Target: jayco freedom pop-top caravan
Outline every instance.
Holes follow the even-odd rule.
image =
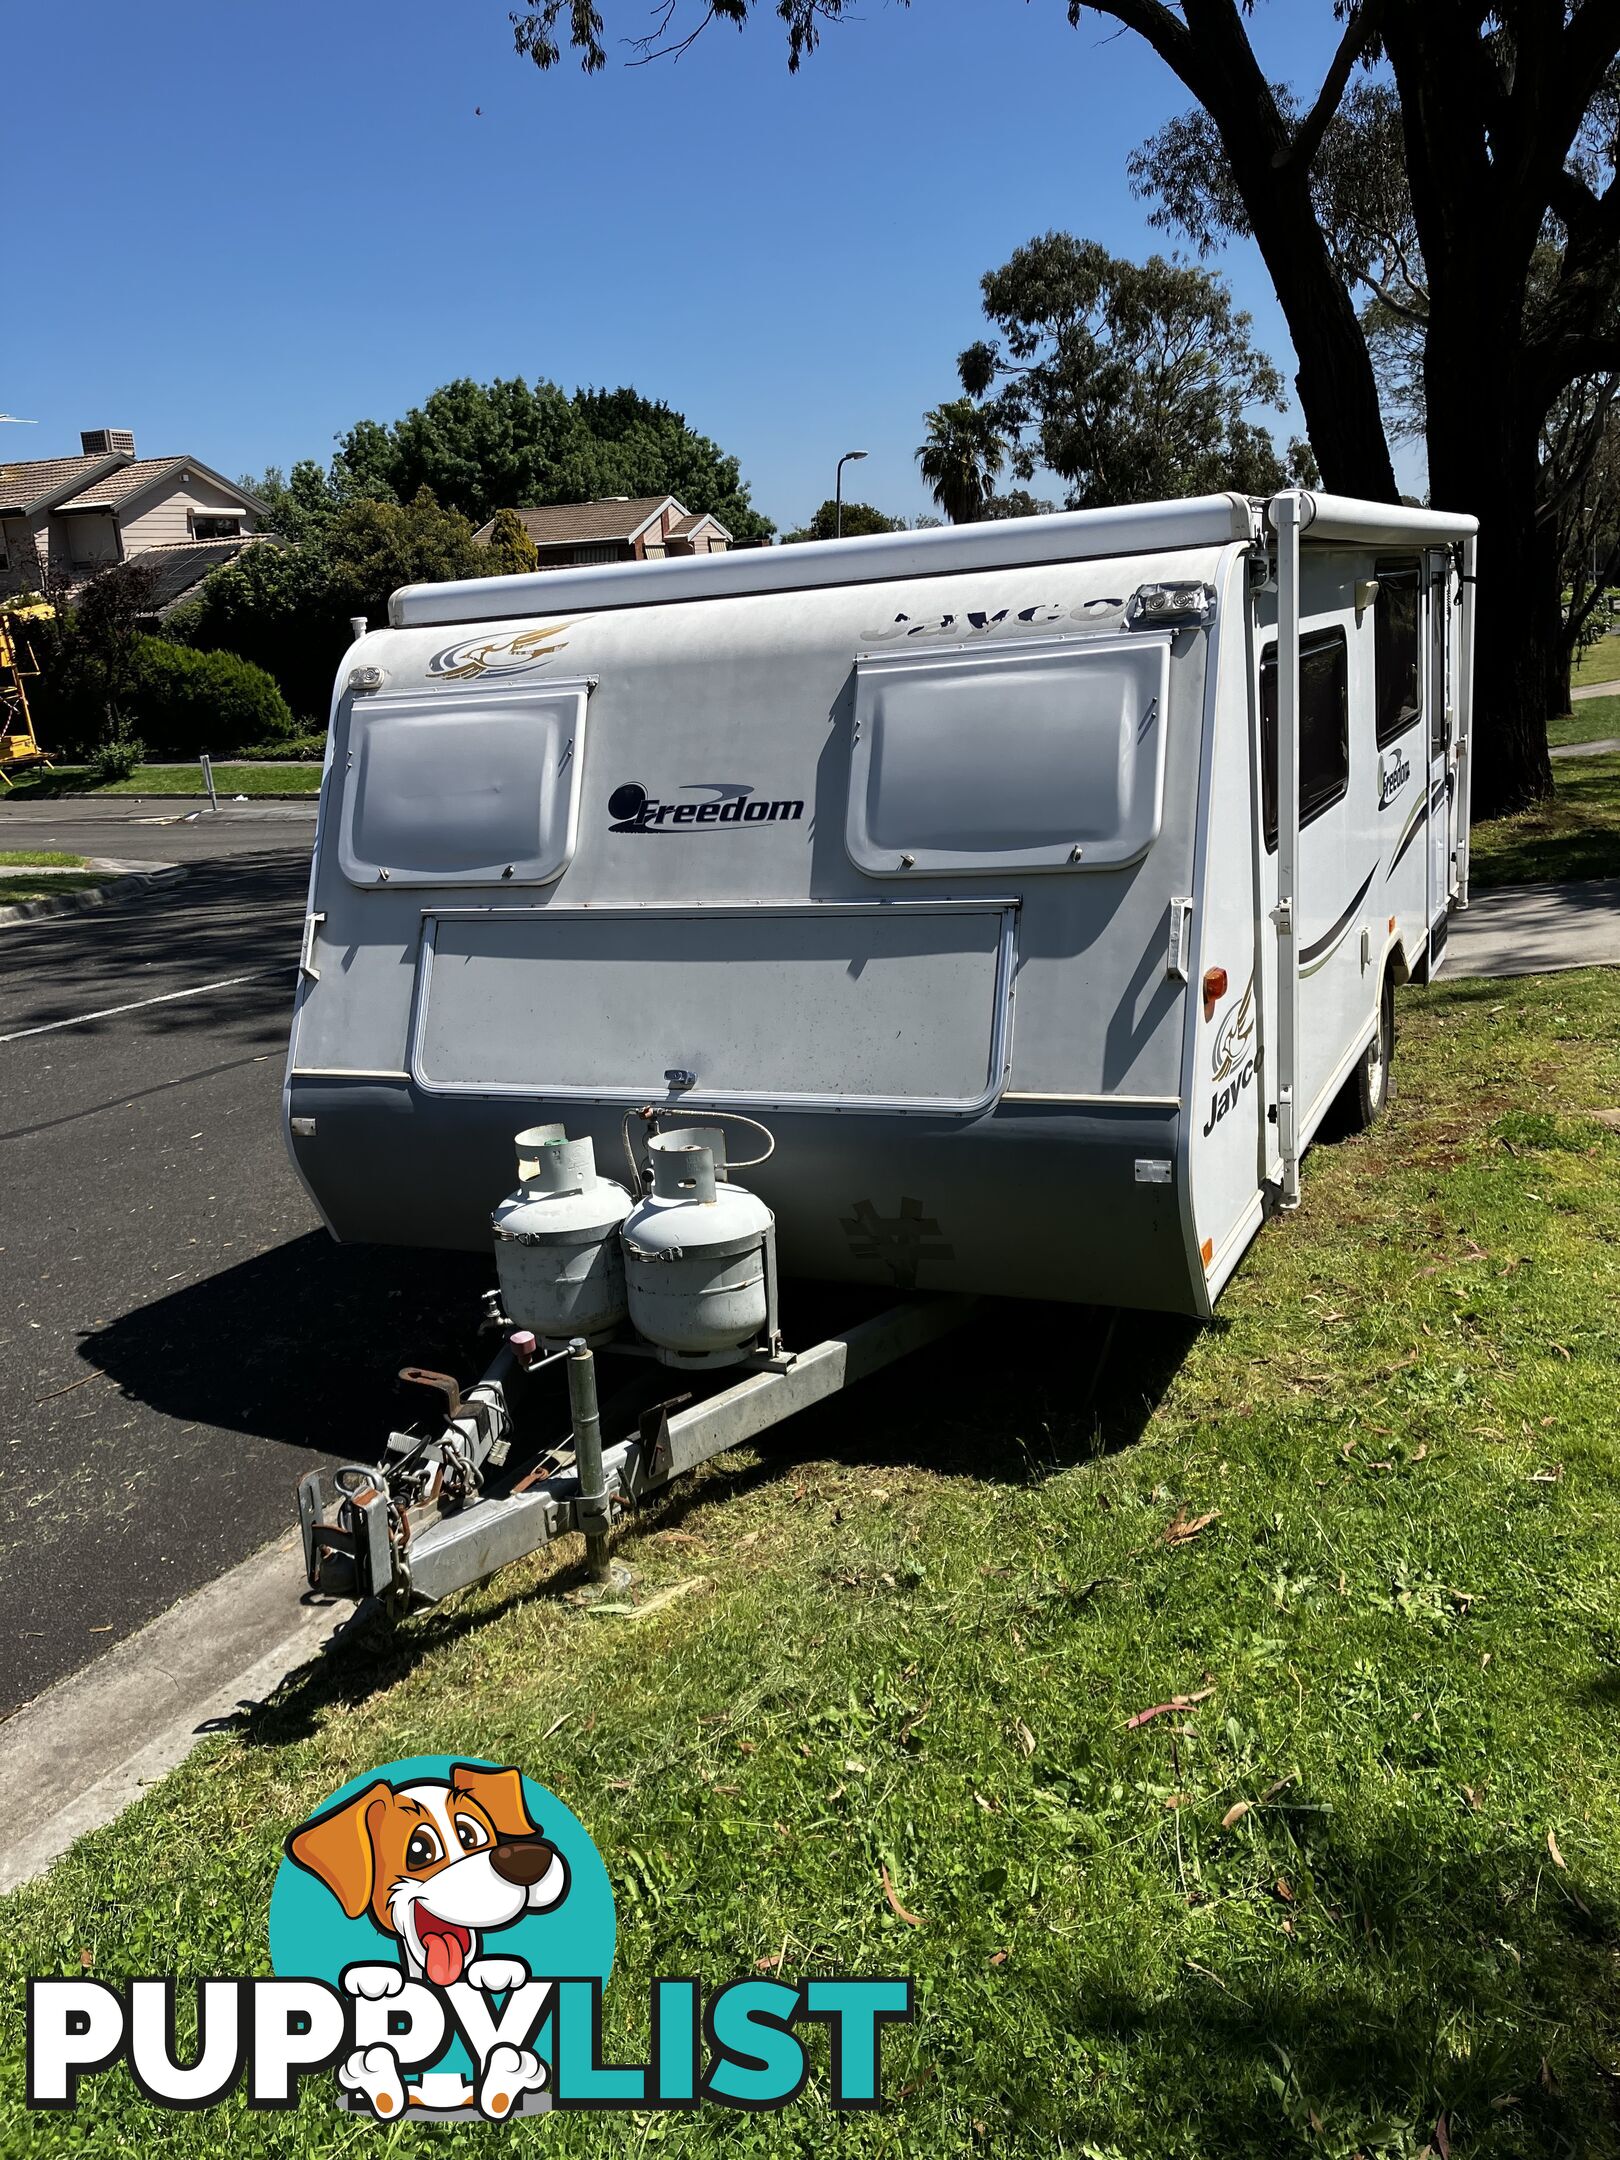
[[[1300,1154],[1338,1097],[1371,1116],[1386,1090],[1394,987],[1440,966],[1450,908],[1466,898],[1474,519],[1292,492],[1265,506],[1231,496],[674,561],[404,589],[343,661],[333,711],[285,1096],[293,1159],[336,1237],[486,1250],[519,1128],[562,1125],[613,1172],[625,1110],[653,1104],[694,1124],[728,1109],[769,1123],[776,1149],[746,1182],[771,1208],[783,1275],[1208,1313],[1269,1206],[1297,1200]]]

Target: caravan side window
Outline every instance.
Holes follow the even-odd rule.
[[[1343,628],[1302,634],[1300,649],[1300,821],[1302,827],[1343,797],[1348,789],[1349,743],[1348,646]],[[1276,848],[1278,824],[1278,669],[1276,640],[1263,648],[1261,667],[1262,787],[1267,849]]]
[[[1422,715],[1420,634],[1421,630],[1421,567],[1416,560],[1377,564],[1378,597],[1375,606],[1376,737],[1380,750],[1409,729]]]

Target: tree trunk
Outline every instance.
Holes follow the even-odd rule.
[[[1223,130],[1223,137],[1250,216],[1255,238],[1273,280],[1299,362],[1296,387],[1326,491],[1394,503],[1399,497],[1368,346],[1351,298],[1330,257],[1304,180],[1267,171],[1252,138],[1236,141]]]
[[[1538,515],[1538,428],[1528,410],[1510,354],[1466,333],[1458,336],[1438,306],[1430,325],[1428,356],[1428,440],[1431,498],[1436,508],[1472,511],[1481,521],[1476,617],[1473,808],[1476,817],[1498,816],[1544,800],[1553,793],[1546,724],[1567,705],[1568,667],[1563,634],[1560,573],[1554,524]]]

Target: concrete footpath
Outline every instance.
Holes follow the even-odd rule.
[[[1444,971],[1445,977],[1509,977],[1601,966],[1620,967],[1620,878],[1508,887],[1477,893],[1466,911],[1453,916]]]
[[[315,1656],[351,1607],[315,1598],[304,1589],[298,1539],[292,1534],[276,1541],[181,1602],[90,1665],[51,1688],[4,1722],[0,1761],[0,1894],[44,1872],[77,1838],[105,1824],[187,1756],[198,1741],[267,1699],[284,1679]]]

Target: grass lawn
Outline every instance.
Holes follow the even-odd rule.
[[[0,849],[0,867],[48,867],[66,869],[83,867],[86,858],[77,854],[59,850],[28,851]]]
[[[1553,761],[1556,794],[1551,803],[1508,817],[1475,825],[1471,842],[1471,885],[1478,889],[1510,884],[1620,875],[1620,756]]]
[[[304,2155],[443,2151],[430,2128],[365,2129],[340,2117],[323,2080],[288,2118],[159,2114],[115,2071],[77,2117],[24,2117],[19,2059],[24,1975],[265,1972],[265,1909],[283,1835],[341,1781],[393,1756],[444,1749],[517,1762],[560,1792],[600,1844],[617,1888],[620,1936],[604,2041],[611,2061],[638,2047],[651,1975],[905,1973],[915,1980],[918,2018],[885,2038],[886,2113],[836,2118],[826,2106],[824,2054],[805,2097],[782,2116],[581,2117],[461,2133],[457,2151],[1228,2160],[1230,2156],[1615,2155],[1620,2064],[1620,1578],[1620,1139],[1585,1113],[1620,1103],[1620,976],[1600,972],[1405,994],[1398,1100],[1374,1136],[1312,1152],[1302,1213],[1266,1227],[1207,1331],[1126,1315],[1091,1401],[1087,1317],[1059,1311],[1000,1314],[995,1336],[928,1354],[699,1475],[622,1541],[647,1594],[701,1577],[694,1591],[638,1625],[557,1602],[558,1562],[529,1561],[433,1614],[349,1645],[0,1907],[0,2152]]]
[[[63,874],[46,877],[30,877],[25,873],[0,871],[0,906],[8,906],[57,896],[102,885],[108,882],[110,873]]]
[[[1620,737],[1620,694],[1612,697],[1583,700],[1576,704],[1572,712],[1555,720],[1549,725],[1548,738],[1551,746]]]
[[[1578,656],[1572,672],[1572,686],[1578,687],[1597,682],[1620,679],[1620,632],[1610,631],[1592,647]]]
[[[84,767],[63,766],[20,780],[0,802],[89,795],[130,797],[195,796],[207,800],[198,766],[147,765],[139,767],[130,779],[101,786],[94,785]],[[322,766],[309,763],[268,764],[248,762],[214,765],[214,779],[219,796],[318,795]]]

